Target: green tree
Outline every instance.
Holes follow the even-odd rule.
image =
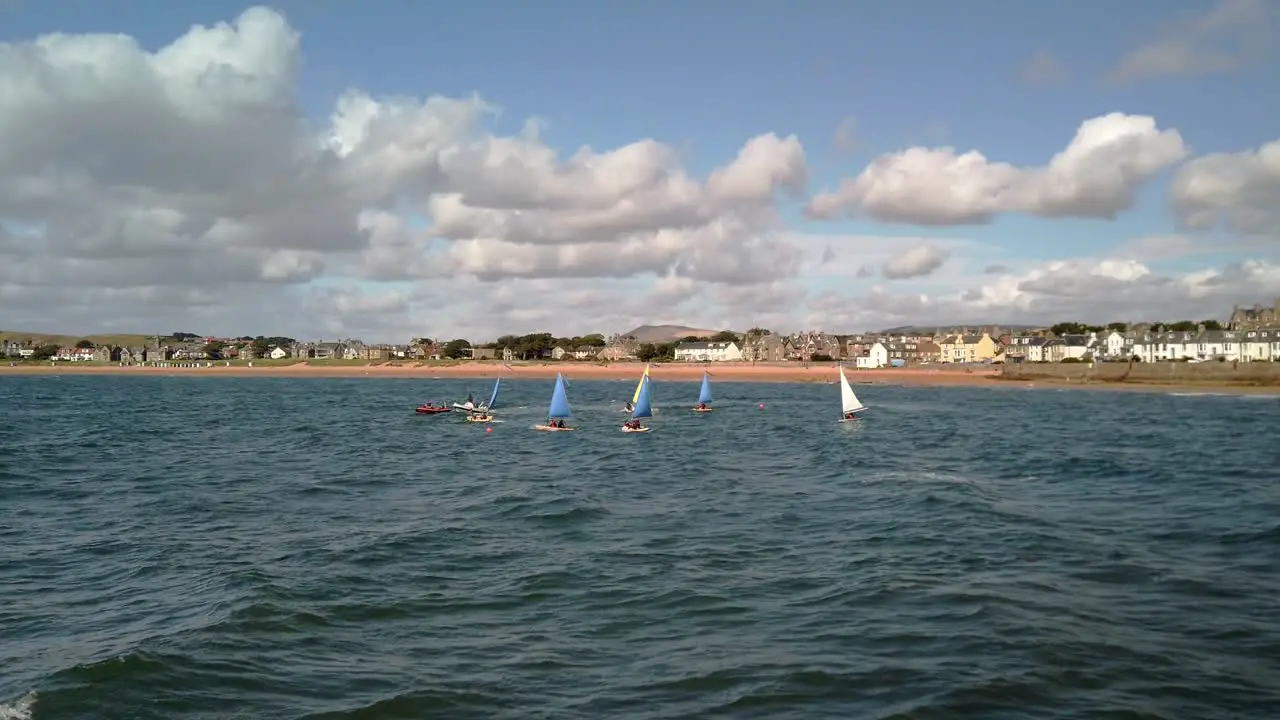
[[[1208,320],[1204,320],[1202,324],[1206,330],[1211,330],[1216,331],[1224,329],[1221,323],[1216,320],[1210,319]]]
[[[643,343],[636,349],[636,356],[640,361],[647,362],[657,359],[660,353],[657,346],[652,343]]]
[[[83,349],[91,349],[95,348],[94,343],[86,339],[80,339],[75,345],[76,348]]]
[[[467,356],[467,352],[471,347],[470,342],[464,339],[455,339],[446,343],[442,351],[442,357],[449,359],[460,359]]]
[[[593,334],[589,334],[576,339],[578,345],[592,347],[603,347],[607,344],[606,340],[602,334],[595,333]]]
[[[774,334],[773,331],[758,327],[754,327],[747,331],[747,337],[757,337],[770,335]]]
[[[1119,332],[1126,332],[1128,328],[1127,323],[1121,322],[1112,322],[1107,325],[1107,329]]]
[[[1169,331],[1178,332],[1189,332],[1197,329],[1197,323],[1189,320],[1176,321],[1178,322],[1171,323],[1166,326]]]
[[[223,350],[225,349],[227,344],[225,342],[218,340],[207,342],[203,347],[203,351],[209,359],[221,359]]]
[[[272,345],[271,341],[263,336],[259,336],[252,341],[249,345],[250,351],[257,357],[264,357],[270,349]]]
[[[709,339],[713,342],[739,342],[739,336],[735,333],[729,330],[722,330],[714,335]]]
[[[59,349],[56,344],[42,344],[33,349],[32,359],[39,360],[46,360],[52,358],[57,354]]]

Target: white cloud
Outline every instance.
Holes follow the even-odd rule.
[[[906,279],[926,276],[938,270],[947,260],[949,253],[935,245],[919,245],[905,250],[893,256],[883,265],[881,270],[884,277],[888,279]]]
[[[9,294],[46,299],[67,286],[109,315],[120,302],[139,315],[153,298],[155,318],[180,319],[188,302],[208,300],[230,314],[219,326],[246,325],[245,331],[284,332],[264,326],[268,313],[239,314],[235,297],[276,298],[303,311],[292,332],[333,329],[336,317],[363,323],[376,314],[393,315],[412,305],[359,304],[396,297],[353,282],[409,281],[464,284],[467,279],[649,277],[671,284],[765,282],[796,274],[802,255],[785,237],[775,204],[805,192],[809,170],[799,138],[766,132],[747,140],[732,159],[700,180],[682,168],[675,148],[650,138],[605,151],[584,147],[564,156],[543,142],[533,120],[516,137],[495,137],[483,124],[498,108],[478,96],[455,98],[374,97],[355,89],[338,98],[325,126],[317,128],[300,115],[295,95],[302,39],[282,15],[266,8],[251,8],[229,23],[196,27],[155,53],[122,35],[46,35],[29,42],[0,44],[0,282]],[[39,325],[77,321],[93,327],[101,323],[58,302]],[[345,276],[353,283],[297,290],[308,281]],[[410,223],[411,213],[429,218],[427,223]]]
[[[1137,191],[1156,173],[1184,159],[1188,152],[1177,130],[1160,130],[1152,117],[1112,113],[1084,121],[1070,144],[1044,167],[1021,168],[1002,162],[992,162],[976,150],[959,154],[952,148],[915,147],[878,157],[855,178],[844,180],[836,190],[819,193],[806,207],[810,218],[831,220],[843,214],[889,222],[934,225],[983,224],[1003,213],[1024,213],[1046,217],[1111,218],[1132,206]]]
[[[1114,84],[1137,81],[1162,76],[1192,76],[1233,71],[1258,60],[1270,50],[1276,15],[1274,8],[1262,0],[1223,0],[1204,13],[1184,15],[1167,24],[1156,36],[1125,55],[1108,76],[1108,81]]]
[[[1221,222],[1231,231],[1242,234],[1269,236],[1272,241],[1280,239],[1280,139],[1263,145],[1257,149],[1232,154],[1224,153],[1206,155],[1184,165],[1174,177],[1171,189],[1174,208],[1184,226],[1195,229],[1207,229]]]
[[[296,94],[303,39],[280,13],[254,7],[231,22],[196,28],[153,53],[122,35],[51,35],[20,43],[0,43],[0,293],[4,328],[74,332],[196,332],[399,340],[416,334],[481,339],[512,331],[576,334],[664,322],[716,327],[866,327],[984,314],[1069,315],[1077,309],[1172,306],[1189,298],[1253,301],[1275,270],[1264,262],[1182,278],[1164,278],[1143,263],[1192,254],[1192,241],[1139,240],[1087,263],[1028,268],[980,238],[897,237],[873,234],[817,235],[788,229],[782,208],[804,200],[811,171],[799,137],[763,128],[707,173],[691,172],[673,145],[645,138],[607,148],[556,149],[545,142],[535,119],[513,136],[497,136],[488,124],[501,110],[486,97],[384,97],[349,89],[317,118],[303,117]],[[1085,121],[1068,148],[1040,167],[1018,167],[946,148],[914,148],[881,157],[837,190],[814,197],[809,212],[928,224],[982,224],[1003,213],[1106,218],[1128,207],[1143,183],[1187,154],[1181,137],[1147,117],[1115,113]],[[1249,154],[1208,156],[1189,163],[1174,181],[1174,203],[1189,228],[1222,222],[1236,231],[1275,236],[1275,150],[1268,145]],[[892,278],[929,293],[895,294],[874,283]]]
[[[1052,262],[1017,275],[1006,274],[962,291],[938,294],[893,294],[878,285],[861,294],[828,292],[816,294],[809,303],[811,318],[828,317],[827,327],[842,330],[875,329],[899,325],[1014,323],[1047,324],[1066,319],[1091,322],[1225,318],[1234,304],[1249,304],[1270,296],[1280,284],[1280,264],[1257,259],[1180,275],[1159,274],[1137,261],[1110,260]]]

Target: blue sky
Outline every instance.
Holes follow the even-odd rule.
[[[700,176],[732,160],[745,140],[761,133],[797,134],[805,147],[811,195],[858,174],[874,157],[913,146],[950,146],[1018,166],[1043,166],[1070,141],[1083,120],[1112,112],[1154,116],[1159,128],[1179,131],[1192,156],[1247,150],[1276,139],[1280,125],[1275,79],[1280,76],[1280,56],[1233,29],[1200,37],[1201,46],[1247,57],[1232,71],[1170,74],[1117,83],[1106,80],[1124,57],[1145,43],[1181,32],[1220,3],[1188,0],[1048,3],[922,1],[790,4],[752,0],[621,4],[584,2],[352,3],[317,0],[272,3],[302,35],[303,66],[297,93],[304,112],[318,126],[325,123],[341,91],[356,87],[375,96],[480,95],[503,110],[490,124],[497,135],[515,134],[529,116],[546,122],[541,138],[564,155],[585,144],[602,151],[649,137],[679,148],[690,171]],[[798,233],[969,239],[999,249],[971,263],[1024,262],[1099,256],[1128,239],[1179,232],[1169,208],[1169,179],[1177,168],[1166,168],[1142,187],[1137,206],[1113,220],[1050,218],[1001,213],[990,225],[922,226],[869,220],[808,221],[800,199],[784,201],[780,209],[789,229]],[[115,32],[133,36],[150,52],[170,43],[193,25],[232,21],[247,4],[219,1],[106,3],[11,0],[0,8],[0,40],[17,42],[45,33]],[[1175,273],[1258,255],[1253,250],[1149,261],[1151,266]],[[1051,55],[1060,74],[1054,81],[1028,81],[1023,72],[1036,53]],[[836,146],[837,127],[853,118],[853,148]],[[847,283],[818,278],[810,288],[831,289]],[[936,288],[937,277],[916,280],[906,288]],[[1208,231],[1201,239],[1226,238],[1221,231]]]

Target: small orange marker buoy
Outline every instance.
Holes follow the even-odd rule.
[[[491,433],[492,431],[492,427],[486,427],[486,433]]]

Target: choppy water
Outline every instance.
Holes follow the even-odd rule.
[[[568,435],[532,432],[550,394],[550,381],[510,382],[501,399],[504,422],[488,433],[453,416],[415,417],[415,402],[488,396],[484,381],[70,377],[0,377],[0,718],[558,718],[1274,718],[1280,705],[1280,404],[1275,399],[999,389],[862,387],[871,416],[859,425],[836,424],[838,387],[718,383],[716,413],[691,415],[697,384],[655,382],[655,433],[628,436],[617,431],[632,383],[574,382],[569,392],[583,430]]]

